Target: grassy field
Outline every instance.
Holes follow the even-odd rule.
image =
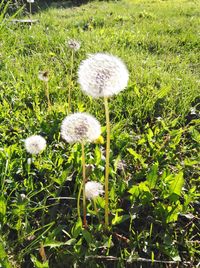
[[[77,7],[53,5],[34,14],[31,18],[40,20],[31,27],[17,23],[12,23],[9,16],[0,15],[0,193],[0,267],[4,268],[17,267],[57,268],[78,267],[167,267],[197,267],[200,257],[200,179],[199,175],[200,109],[200,2],[193,0],[162,1],[156,0],[124,0],[115,2],[93,2]],[[60,137],[60,124],[67,114],[68,106],[68,91],[70,86],[72,91],[72,112],[89,112],[100,121],[102,128],[102,135],[106,141],[105,117],[102,99],[93,99],[83,94],[77,81],[77,72],[80,62],[86,58],[89,53],[106,52],[120,57],[126,63],[130,76],[128,86],[124,91],[109,100],[111,124],[111,146],[109,187],[110,227],[104,229],[104,197],[98,197],[96,201],[97,211],[92,201],[87,201],[87,214],[88,228],[83,228],[82,221],[78,218],[77,199],[82,179],[81,154],[81,144],[69,145]],[[94,168],[87,170],[89,179],[104,183],[105,158],[104,154],[106,143],[101,144],[91,144],[86,146],[86,163]],[[47,140],[47,148],[42,154],[35,156],[28,154],[24,147],[24,141],[28,136],[40,134]],[[43,81],[38,79],[39,71],[49,71],[49,90],[52,109],[48,110]],[[73,70],[71,57],[72,52],[67,43],[69,39],[75,39],[82,43],[80,49],[74,53]],[[16,17],[22,17],[21,10]]]

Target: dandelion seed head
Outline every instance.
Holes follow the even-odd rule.
[[[35,135],[31,136],[25,139],[25,148],[28,153],[34,154],[38,154],[43,151],[46,147],[46,141],[42,136],[38,135]]]
[[[47,71],[39,71],[38,75],[38,79],[45,82],[48,82],[49,78],[49,72]]]
[[[71,39],[69,40],[68,40],[67,44],[69,48],[70,48],[75,51],[78,51],[79,50],[81,45],[80,42],[76,41],[78,40]]]
[[[100,136],[101,132],[101,128],[100,124],[97,120],[97,119],[90,115],[86,113],[75,113],[66,117],[63,121],[61,127],[61,137],[69,143],[84,142],[91,142],[95,140]]]
[[[85,184],[85,190],[86,198],[91,200],[92,199],[93,199],[104,193],[103,186],[101,183],[93,181],[90,181]]]
[[[108,54],[100,53],[89,55],[89,57],[81,63],[78,72],[78,81],[81,87],[82,91],[91,96],[95,98],[102,97],[109,97],[120,92],[127,86],[129,75],[127,68],[120,58],[116,57]]]
[[[28,3],[34,3],[34,0],[27,0]]]
[[[195,107],[191,107],[190,110],[190,114],[192,115],[196,115],[196,111],[197,112]]]

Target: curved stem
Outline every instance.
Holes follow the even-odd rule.
[[[105,111],[106,117],[106,127],[107,133],[106,150],[106,161],[105,178],[105,226],[107,227],[109,224],[108,214],[109,214],[108,202],[109,196],[109,190],[108,186],[109,178],[109,169],[110,151],[110,122],[109,113],[108,98],[105,97],[104,100]]]
[[[82,147],[82,170],[83,174],[82,172],[83,176],[83,223],[84,227],[87,227],[86,214],[86,200],[85,191],[86,175],[85,160],[85,156],[84,143],[81,143]]]
[[[73,71],[74,61],[74,52],[72,49],[71,62],[70,77],[69,85],[68,94],[68,115],[71,111],[71,94],[72,80]]]

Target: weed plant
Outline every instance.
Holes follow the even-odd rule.
[[[196,267],[200,259],[199,168],[200,78],[200,42],[199,27],[200,5],[198,1],[123,0],[119,2],[94,2],[78,7],[62,9],[51,7],[31,16],[40,21],[30,26],[12,23],[12,17],[7,16],[8,4],[1,7],[0,24],[0,186],[0,267],[119,267],[149,267],[152,262],[155,267],[179,266]],[[66,145],[60,134],[60,126],[69,109],[66,89],[70,86],[67,81],[72,81],[70,110],[74,112],[87,112],[93,115],[100,121],[102,128],[102,138],[96,143],[84,145],[84,154],[86,165],[86,178],[104,184],[105,162],[105,150],[106,124],[102,99],[93,99],[83,94],[78,83],[77,71],[81,62],[89,53],[106,52],[117,56],[125,62],[129,71],[129,81],[127,89],[115,96],[109,104],[111,129],[110,138],[109,195],[109,229],[104,229],[104,215],[105,203],[103,195],[95,198],[95,205],[91,202],[87,202],[87,220],[88,228],[83,228],[82,221],[78,215],[77,200],[82,179],[82,161],[81,144]],[[25,149],[23,140],[32,135],[40,135],[45,138],[48,146],[39,156],[31,156]],[[37,75],[43,70],[49,71],[48,87],[50,92],[51,109],[49,109],[43,85]],[[71,65],[72,51],[65,43],[71,39],[81,42],[81,46],[73,58],[73,72]],[[21,16],[19,11],[14,16]]]

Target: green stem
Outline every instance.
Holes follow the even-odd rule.
[[[77,201],[77,208],[78,218],[82,217],[81,216],[80,209],[80,202],[81,194],[83,186],[83,182],[82,180],[78,194]]]
[[[71,111],[71,96],[72,80],[73,71],[74,61],[74,52],[72,49],[71,59],[71,63],[70,78],[69,84],[68,95],[68,115]]]
[[[84,227],[87,227],[86,214],[86,197],[85,192],[86,176],[85,160],[85,157],[84,144],[82,141],[82,166],[83,182],[83,223]]]
[[[108,98],[105,97],[104,100],[105,111],[106,117],[106,127],[107,133],[106,150],[106,161],[105,178],[105,226],[107,227],[109,224],[108,214],[109,214],[108,202],[109,196],[109,190],[108,186],[109,178],[109,169],[110,151],[110,122],[109,113]]]
[[[45,82],[45,93],[47,98],[48,106],[48,110],[49,112],[51,108],[51,104],[49,94],[49,89],[48,82]]]
[[[29,3],[29,9],[30,17],[31,19],[32,10],[32,6],[31,5],[33,4]]]
[[[96,201],[97,200],[93,199],[94,210],[95,210],[97,218],[98,218],[100,224],[100,219],[97,207],[96,202]]]

